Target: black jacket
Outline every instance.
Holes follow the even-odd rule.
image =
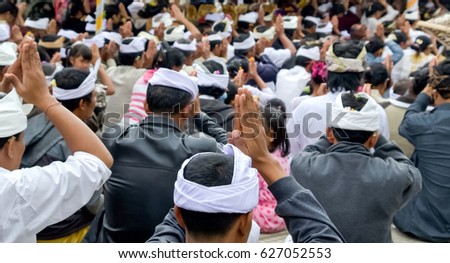
[[[228,132],[232,132],[233,128],[234,111],[231,106],[222,102],[218,100],[212,99],[200,99],[201,110],[206,113],[209,117],[213,118],[216,122]]]

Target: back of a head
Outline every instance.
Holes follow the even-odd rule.
[[[229,185],[233,182],[234,160],[233,156],[216,153],[209,153],[207,154],[197,156],[190,161],[184,170],[184,178],[189,181],[193,182],[206,187],[211,187]],[[205,238],[225,235],[236,221],[241,214],[231,213],[211,213],[192,211],[180,208],[181,214],[187,229],[190,234],[199,237],[205,237]]]
[[[416,97],[427,85],[430,78],[429,74],[429,70],[428,67],[424,67],[420,69],[413,73],[414,80],[413,83],[413,92]]]
[[[365,13],[367,18],[371,17],[372,16],[377,12],[380,11],[385,11],[386,7],[385,9],[384,5],[379,2],[374,2],[367,8]]]
[[[405,33],[401,31],[396,31],[391,34],[395,37],[393,37],[393,41],[400,45],[402,43],[406,43],[408,38],[407,37]]]
[[[269,130],[271,132],[273,141],[270,142],[269,149],[270,152],[274,152],[275,150],[280,149],[282,157],[286,157],[290,152],[290,145],[287,134],[286,125],[286,107],[283,101],[277,98],[268,101],[266,105],[262,111],[262,117],[264,126],[266,130],[266,135]]]
[[[446,59],[433,68],[433,75],[430,80],[430,84],[433,89],[436,89],[439,94],[445,99],[449,99],[450,97],[450,60]]]
[[[421,36],[418,36],[415,40],[411,47],[413,49],[418,53],[424,52],[426,50],[432,45],[432,43],[431,39],[427,36],[423,36],[425,35]]]
[[[79,88],[80,86],[88,76],[90,72],[86,71],[72,68],[64,68],[63,70],[55,74],[54,80],[59,88],[65,90],[73,90]],[[86,101],[91,102],[92,94],[88,94],[78,98],[66,100],[59,100],[63,106],[67,108],[69,111],[73,111],[79,107],[79,103],[81,99]]]
[[[383,64],[379,63],[372,63],[366,70],[364,74],[365,83],[369,83],[372,84],[372,87],[385,83],[388,78],[389,78],[389,74],[386,68]]]
[[[73,66],[71,64],[70,58],[73,58],[82,57],[83,59],[91,61],[92,59],[92,52],[90,48],[87,45],[83,44],[75,44],[77,45],[72,45],[67,56],[67,60],[66,60],[68,68],[69,66]]]
[[[317,62],[313,62],[311,69],[311,80],[316,84],[326,83],[327,81],[327,75],[326,64],[322,61],[315,61]]]
[[[351,39],[356,41],[360,41],[366,38],[367,34],[367,26],[363,24],[355,24],[351,26],[350,33]]]
[[[172,69],[173,71],[174,67],[182,68],[180,67],[182,67],[184,63],[186,58],[182,51],[178,49],[169,47],[170,48],[164,49],[160,49],[155,56],[153,63],[154,67],[157,68],[163,68]]]
[[[249,68],[248,60],[247,58],[241,57],[232,57],[227,63],[227,69],[230,75],[230,78],[234,78],[237,74],[240,68],[241,68],[245,71],[243,72],[248,72],[248,66]]]
[[[18,13],[18,8],[13,4],[8,1],[4,1],[0,3],[0,14],[4,14],[8,12],[14,17],[16,17]]]
[[[335,15],[342,15],[340,14],[344,15],[345,13],[345,7],[344,5],[339,3],[334,3],[330,11],[331,12],[330,17],[334,16]]]
[[[378,51],[383,49],[384,47],[384,42],[381,38],[377,37],[373,37],[371,38],[370,38],[368,43],[367,43],[365,47],[366,47],[367,52],[374,54],[375,53]]]
[[[342,90],[349,91],[356,91],[361,84],[361,80],[363,75],[365,59],[364,55],[361,57],[364,47],[361,43],[353,41],[349,41],[344,43],[337,43],[332,46],[334,54],[339,61],[339,58],[351,59],[358,62],[362,64],[361,68],[349,70],[345,67],[338,72],[330,70],[329,62],[327,60],[327,67],[328,71],[327,76],[327,85],[331,92],[338,92]]]

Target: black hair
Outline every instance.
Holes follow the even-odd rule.
[[[178,39],[176,42],[180,44],[185,44],[190,45],[193,40],[186,39],[184,38],[180,38],[182,39]],[[178,48],[174,47],[177,49],[181,51],[186,58],[194,54],[196,52],[194,51],[188,51],[182,50]]]
[[[279,148],[281,151],[281,156],[284,157],[288,156],[290,149],[290,145],[289,140],[287,135],[286,124],[286,107],[283,101],[279,99],[275,98],[268,101],[262,112],[262,117],[264,126],[266,130],[273,132],[274,137],[274,141],[271,142],[269,146],[269,151],[273,152]]]
[[[38,45],[37,48],[38,53],[41,61],[50,62],[51,58],[47,51],[47,49],[43,47]]]
[[[339,3],[334,3],[330,11],[330,17],[333,17],[334,15],[345,14],[345,7],[344,5]]]
[[[226,28],[227,24],[224,22],[221,22],[217,23],[213,28],[212,27],[213,31],[218,32],[224,32]]]
[[[314,16],[316,11],[314,7],[310,4],[306,5],[308,6],[303,7],[303,9],[301,11],[301,16],[304,17],[310,16]]]
[[[389,74],[386,68],[383,64],[379,63],[372,63],[369,68],[368,66],[364,74],[365,83],[371,83],[373,87],[374,86],[385,83],[388,78],[389,78]]]
[[[13,4],[8,1],[5,1],[0,3],[0,14],[3,14],[9,12],[13,17],[17,17],[18,11],[18,10],[17,6]]]
[[[87,46],[83,44],[79,44],[72,46],[70,49],[66,59],[67,63],[67,67],[68,67],[72,66],[70,60],[71,57],[76,58],[81,56],[83,59],[91,61],[92,59],[92,53],[91,49]]]
[[[211,73],[215,73],[213,72],[219,71],[220,74],[225,74],[225,69],[222,64],[216,61],[212,60],[206,60],[208,61],[204,61],[203,64],[210,72]]]
[[[182,109],[191,103],[191,96],[188,92],[174,88],[160,85],[153,85],[149,84],[147,90],[146,101],[151,111],[157,113],[170,113],[174,114],[179,113],[181,109]]]
[[[371,17],[373,15],[378,11],[385,11],[386,7],[385,9],[384,5],[378,2],[374,2],[366,9],[365,13],[367,18]]]
[[[210,47],[210,51],[212,52],[215,48],[217,46],[221,44],[223,42],[220,40],[212,40],[214,41],[209,41]],[[205,34],[210,35],[214,35],[218,33],[214,31],[213,31],[211,31]]]
[[[199,93],[202,94],[212,96],[216,99],[220,98],[225,92],[225,90],[219,87],[213,86],[198,86],[199,89]],[[215,73],[213,72],[219,71],[220,74],[224,74],[225,70],[221,64],[213,60],[208,60],[203,62],[203,65],[207,68],[210,73]]]
[[[250,23],[242,21],[238,21],[237,26],[237,30],[242,33],[246,32],[243,30],[249,30],[250,28]]]
[[[3,148],[8,141],[9,141],[11,137],[15,137],[15,140],[18,140],[19,137],[22,132],[19,133],[12,136],[1,138],[0,139],[0,150],[3,149]]]
[[[234,39],[234,43],[236,42],[241,43],[239,42],[243,42],[248,38],[252,36],[249,34],[241,34],[236,38]],[[238,56],[247,56],[250,49],[240,50],[239,50],[235,48],[235,55]]]
[[[63,70],[57,73],[54,78],[58,87],[65,90],[70,90],[77,89],[89,75],[89,72],[87,71],[71,68],[64,68]],[[84,100],[91,104],[92,93],[88,94],[78,98],[67,100],[58,100],[67,109],[72,112],[79,107],[80,100]]]
[[[318,25],[315,24],[315,23],[309,20],[303,19],[302,24],[304,29],[308,29]]]
[[[346,72],[340,73],[336,72],[328,71],[327,76],[327,85],[332,93],[336,92],[341,91],[340,88],[342,88],[346,91],[356,91],[361,84],[361,80],[364,72]],[[349,58],[354,59],[358,56],[364,46],[354,41],[349,41],[344,43],[338,43],[334,44],[333,48],[334,54],[338,57]]]
[[[446,78],[441,81],[435,86],[432,88],[436,89],[439,94],[445,99],[449,99],[450,97],[450,60],[446,59],[434,67],[434,74],[437,76],[442,76],[446,75]]]
[[[153,63],[153,67],[156,68],[163,68],[172,69],[175,67],[182,67],[184,63],[186,58],[182,51],[178,49],[169,47],[170,48],[164,49],[160,49],[157,53],[154,59]]]
[[[133,66],[135,61],[141,57],[143,53],[143,50],[142,52],[124,53],[119,51],[119,62],[121,65],[132,66]],[[124,45],[130,44],[133,40],[133,38],[127,38],[122,41],[122,44],[126,44]]]
[[[385,48],[384,47],[384,42],[381,38],[377,37],[373,37],[371,38],[370,38],[368,43],[367,43],[365,47],[366,47],[367,52],[374,54],[375,53],[381,49]]]
[[[308,65],[312,60],[309,58],[302,56],[296,56],[295,61],[295,65],[300,66],[306,68]]]
[[[358,131],[338,128],[332,127],[333,134],[337,141],[345,141],[364,144],[369,138],[373,135],[374,131]],[[341,95],[343,107],[349,107],[359,112],[366,104],[368,100],[367,98],[350,93],[344,93]]]
[[[209,153],[206,155],[200,155],[192,159],[187,165],[184,170],[184,178],[189,181],[208,187],[227,185],[232,183],[234,167],[234,159],[232,156],[216,153]],[[225,235],[242,214],[238,213],[211,213],[192,211],[181,208],[179,208],[182,217],[188,232],[194,236],[208,237],[221,236]]]
[[[230,77],[230,79],[234,78],[237,74],[240,68],[241,68],[245,71],[243,72],[248,72],[248,68],[249,66],[248,59],[245,57],[241,57],[237,56],[232,58],[227,62],[227,67]]]
[[[229,81],[228,84],[227,98],[224,101],[225,104],[231,104],[237,94],[237,88],[235,84],[231,81]]]
[[[413,90],[414,95],[418,95],[427,85],[429,81],[430,77],[429,75],[429,71],[428,67],[424,67],[412,73],[414,78],[413,85]]]
[[[396,31],[392,33],[395,35],[394,43],[395,42],[400,45],[402,43],[408,42],[407,41],[407,37],[405,33],[401,31]]]
[[[119,10],[118,6],[117,6],[113,4],[108,4],[104,6],[105,15],[105,19],[109,19],[113,17],[114,15],[118,15],[120,14],[120,10]]]
[[[74,0],[69,2],[67,10],[67,18],[70,17],[76,16],[78,12],[81,12],[83,14],[85,14],[83,3],[83,1],[78,0]]]

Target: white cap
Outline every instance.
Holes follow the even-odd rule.
[[[172,26],[166,29],[164,33],[164,40],[168,42],[175,42],[175,41],[184,37],[184,33],[185,27],[184,25],[180,25],[176,26]]]
[[[419,11],[417,10],[408,10],[404,12],[405,16],[405,19],[408,20],[419,20],[420,18]]]
[[[190,42],[189,44],[179,43],[179,40],[182,40],[180,39],[176,41],[175,41],[173,45],[173,47],[184,51],[188,51],[195,52],[197,49],[197,43],[196,39],[190,40]]]
[[[6,22],[0,21],[0,41],[5,41],[9,40],[10,36],[10,27]]]
[[[191,96],[191,101],[195,100],[198,94],[198,87],[196,82],[191,78],[176,71],[164,68],[159,68],[149,80],[148,83],[154,86],[159,85],[168,87],[181,90],[188,92]]]
[[[248,13],[239,15],[238,20],[239,21],[248,23],[253,24],[255,24],[258,18],[258,13],[256,12],[250,12]]]
[[[296,54],[296,56],[302,56],[310,59],[315,61],[319,61],[320,59],[320,50],[318,46],[315,46],[310,48],[306,48],[303,46],[301,46],[298,50]]]
[[[148,40],[152,40],[154,41],[157,46],[160,42],[157,36],[155,36],[147,32],[143,31],[142,31],[137,35],[140,37],[146,38]]]
[[[27,116],[34,106],[30,104],[22,104],[22,101],[14,88],[13,90],[0,100],[0,138],[7,138],[11,136],[15,135],[25,130],[27,126]]]
[[[253,35],[254,39],[259,39],[263,37],[269,40],[271,40],[274,38],[275,34],[275,29],[274,27],[270,27],[268,28],[263,32],[258,32],[258,29],[265,26],[259,26],[255,27],[253,31]]]
[[[205,19],[206,21],[210,21],[214,22],[223,20],[225,17],[224,13],[222,12],[218,13],[210,13],[206,14]]]
[[[113,32],[111,32],[103,31],[101,34],[104,38],[110,41],[112,41],[119,45],[122,43],[122,37],[119,33]]]
[[[101,48],[104,47],[105,42],[105,38],[104,35],[100,34],[97,34],[99,35],[95,35],[93,38],[87,39],[83,39],[83,44],[84,44],[90,48],[91,48],[94,43],[97,47],[97,48]]]
[[[216,41],[222,41],[223,39],[222,35],[218,33],[214,34],[212,34],[207,36],[207,38],[209,42]]]
[[[246,50],[252,48],[256,43],[252,35],[250,33],[248,37],[242,42],[236,42],[236,39],[233,44],[235,50]]]
[[[194,63],[193,66],[197,72],[198,83],[198,86],[213,87],[217,87],[221,89],[226,91],[228,90],[229,78],[228,72],[225,73],[227,74],[220,74],[220,72],[210,73],[208,69],[205,67],[203,63]],[[213,60],[221,64],[224,69],[226,69],[226,65],[223,65],[223,63],[218,61],[219,60]]]
[[[16,60],[17,58],[17,46],[15,43],[9,42],[5,42],[0,44],[0,66],[8,66],[12,65]]]
[[[87,15],[84,20],[84,21],[88,23],[93,22],[95,22],[95,18],[89,15]]]
[[[332,109],[332,121],[330,125],[331,127],[349,130],[360,131],[367,131],[374,132],[379,130],[379,114],[377,108],[377,104],[375,100],[365,93],[358,93],[353,96],[366,98],[367,101],[363,108],[359,111],[353,109],[349,107],[343,107],[342,100],[342,94],[352,94],[349,92],[343,92],[338,95]]]
[[[139,11],[145,7],[145,3],[139,2],[131,2],[133,3],[129,4],[127,8],[131,16],[136,16]]]
[[[72,30],[68,30],[60,29],[57,34],[57,36],[62,36],[68,39],[76,39],[78,37],[78,33]]]
[[[142,37],[132,37],[128,38],[125,38],[122,42],[120,46],[119,52],[123,54],[136,53],[140,53],[144,52],[145,48],[146,39]]]
[[[264,16],[263,20],[266,22],[271,22],[273,18],[274,12],[270,13]]]
[[[164,28],[168,27],[172,25],[173,21],[169,13],[160,13],[152,17],[152,27],[154,28],[158,28],[162,22],[163,24],[164,22]]]
[[[227,17],[220,21],[217,21],[213,24],[212,29],[213,31],[218,32],[220,33],[223,39],[228,37],[231,35],[232,31],[232,27],[233,21],[230,21]],[[225,23],[226,25],[224,29],[224,31],[220,31],[215,27],[220,23]]]
[[[321,22],[320,18],[311,16],[307,16],[303,19],[311,22],[312,22],[317,26],[318,26],[322,23]]]
[[[95,21],[93,22],[86,23],[85,30],[87,32],[96,32],[96,25]],[[105,20],[107,19],[103,19],[102,26],[101,30],[105,30],[107,21]]]
[[[27,18],[24,24],[25,27],[33,28],[35,29],[46,30],[48,27],[49,22],[49,18],[43,18],[36,20],[32,20],[29,18]]]
[[[296,16],[284,16],[283,19],[283,25],[284,29],[296,29],[298,25],[298,17]]]

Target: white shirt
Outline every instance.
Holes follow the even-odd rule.
[[[302,151],[303,151],[306,146],[316,143],[321,136],[325,134],[327,123],[331,122],[331,106],[335,101],[339,93],[340,92],[332,93],[330,92],[325,95],[310,98],[303,101],[292,113],[292,118],[288,119],[287,126],[287,130],[291,146],[291,156],[293,156]],[[379,119],[381,132],[385,138],[389,139],[389,128],[386,114],[383,108],[379,105],[377,105],[377,109],[380,115]]]
[[[277,67],[277,68],[281,68],[286,61],[290,59],[292,55],[290,50],[288,49],[275,49],[272,47],[269,47],[265,48],[262,54],[265,55],[267,55],[270,59]]]
[[[48,226],[67,218],[88,202],[96,189],[97,191],[109,177],[111,172],[100,159],[90,154],[78,151],[64,162],[54,162],[44,167],[34,167],[10,171],[0,168],[0,242],[10,243],[15,242],[36,242],[36,234]]]
[[[296,66],[291,69],[282,69],[278,72],[277,77],[276,90],[275,95],[279,98],[285,103],[287,112],[291,112],[294,108],[292,106],[292,99],[299,96],[311,78],[311,74],[306,71],[306,69],[300,66]]]
[[[418,57],[416,51],[411,48],[404,49],[404,54],[401,60],[396,64],[394,66],[392,70],[391,77],[394,83],[400,80],[404,79],[408,79],[410,74],[426,64],[432,60],[433,54],[426,55],[422,52]]]
[[[257,96],[259,97],[259,101],[262,106],[265,106],[270,99],[276,98],[276,97],[271,88],[267,87],[262,89],[261,90],[257,88],[250,85],[244,85],[243,88],[250,90],[252,93],[252,95]]]

